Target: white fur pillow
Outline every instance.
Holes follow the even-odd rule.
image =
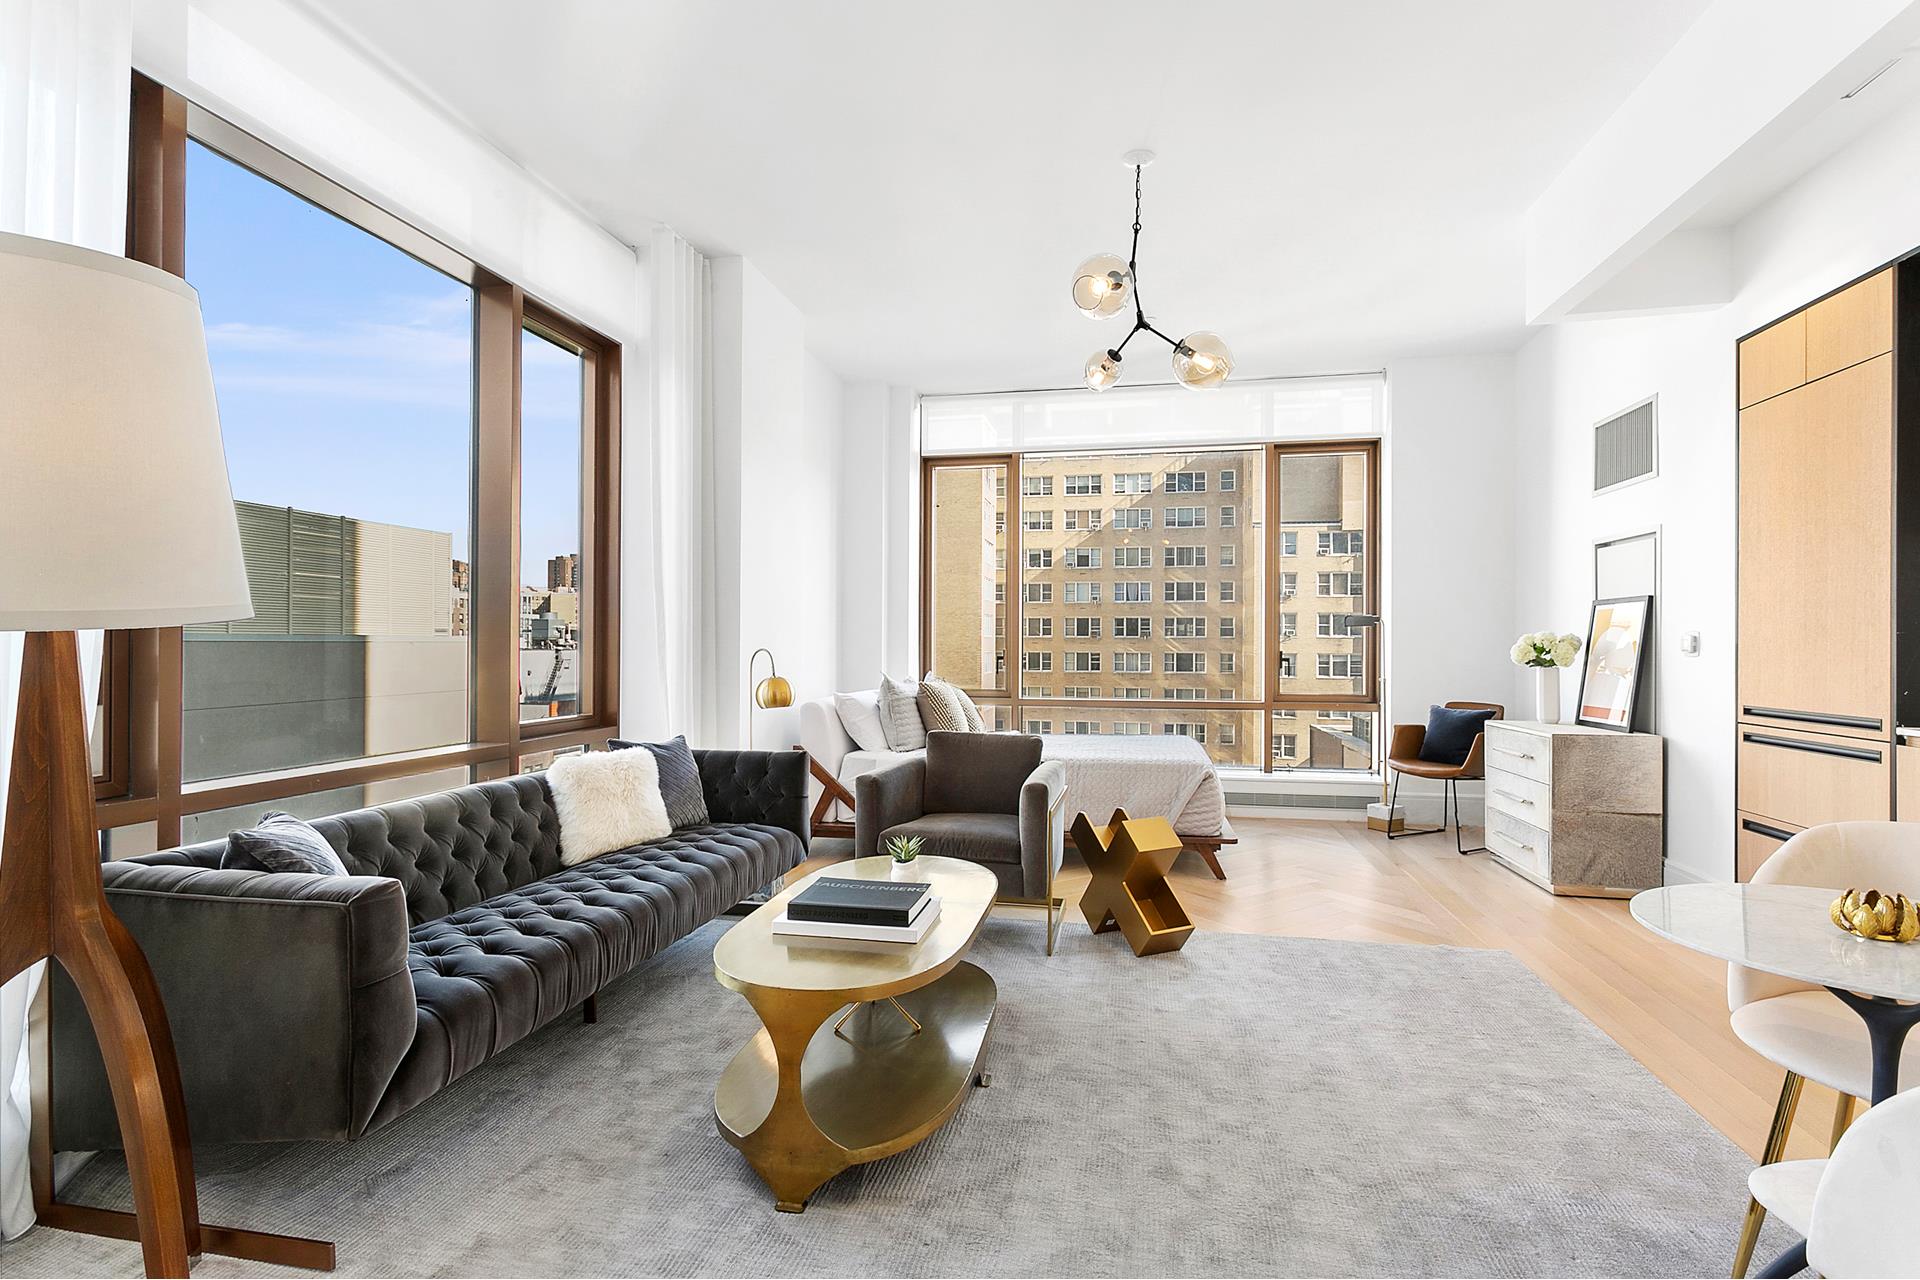
[[[651,750],[623,750],[585,753],[558,757],[546,772],[561,830],[561,863],[570,866],[670,834],[672,827],[659,787],[658,766]]]
[[[886,751],[888,746],[882,723],[878,689],[847,694],[839,693],[833,694],[833,704],[849,736],[860,750],[871,752]]]

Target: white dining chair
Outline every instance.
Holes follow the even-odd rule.
[[[1860,1017],[1824,988],[1729,964],[1728,995],[1732,1029],[1746,1045],[1787,1072],[1760,1163],[1764,1168],[1782,1159],[1803,1083],[1809,1079],[1839,1093],[1832,1128],[1832,1143],[1837,1145],[1846,1131],[1858,1098],[1871,1096],[1871,1059],[1867,1031]],[[1816,826],[1792,836],[1750,878],[1753,884],[1809,885],[1835,890],[1872,888],[1920,897],[1920,824],[1862,821]],[[1745,1277],[1768,1207],[1757,1197],[1750,1199],[1731,1274]],[[1909,1040],[1902,1056],[1902,1082],[1920,1083],[1920,1035]]]
[[[1803,1265],[1828,1278],[1913,1276],[1920,1271],[1920,1217],[1912,1209],[1920,1200],[1920,1093],[1904,1093],[1866,1111],[1836,1145],[1830,1158],[1779,1162],[1755,1168],[1748,1181],[1753,1198],[1804,1240],[1804,1257],[1789,1252],[1768,1269],[1791,1275]]]

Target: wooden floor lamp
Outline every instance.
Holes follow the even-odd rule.
[[[199,1223],[184,1102],[167,1019],[153,976],[137,944],[108,908],[102,886],[76,630],[179,626],[252,616],[197,296],[185,282],[156,268],[65,244],[0,233],[0,631],[27,631],[0,863],[0,981],[50,956],[71,975],[97,1033],[121,1127],[147,1274],[186,1275],[191,1257],[212,1246]]]

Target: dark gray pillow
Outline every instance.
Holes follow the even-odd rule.
[[[347,868],[324,836],[307,822],[283,812],[270,812],[263,815],[253,829],[231,832],[220,865],[225,869],[345,876]]]
[[[675,829],[709,824],[710,820],[697,765],[682,734],[669,741],[657,743],[612,739],[607,743],[610,749],[644,748],[655,756],[661,796],[669,819]]]

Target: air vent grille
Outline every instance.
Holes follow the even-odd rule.
[[[1651,399],[1597,424],[1594,436],[1594,492],[1598,493],[1653,476],[1656,471],[1655,401]]]

